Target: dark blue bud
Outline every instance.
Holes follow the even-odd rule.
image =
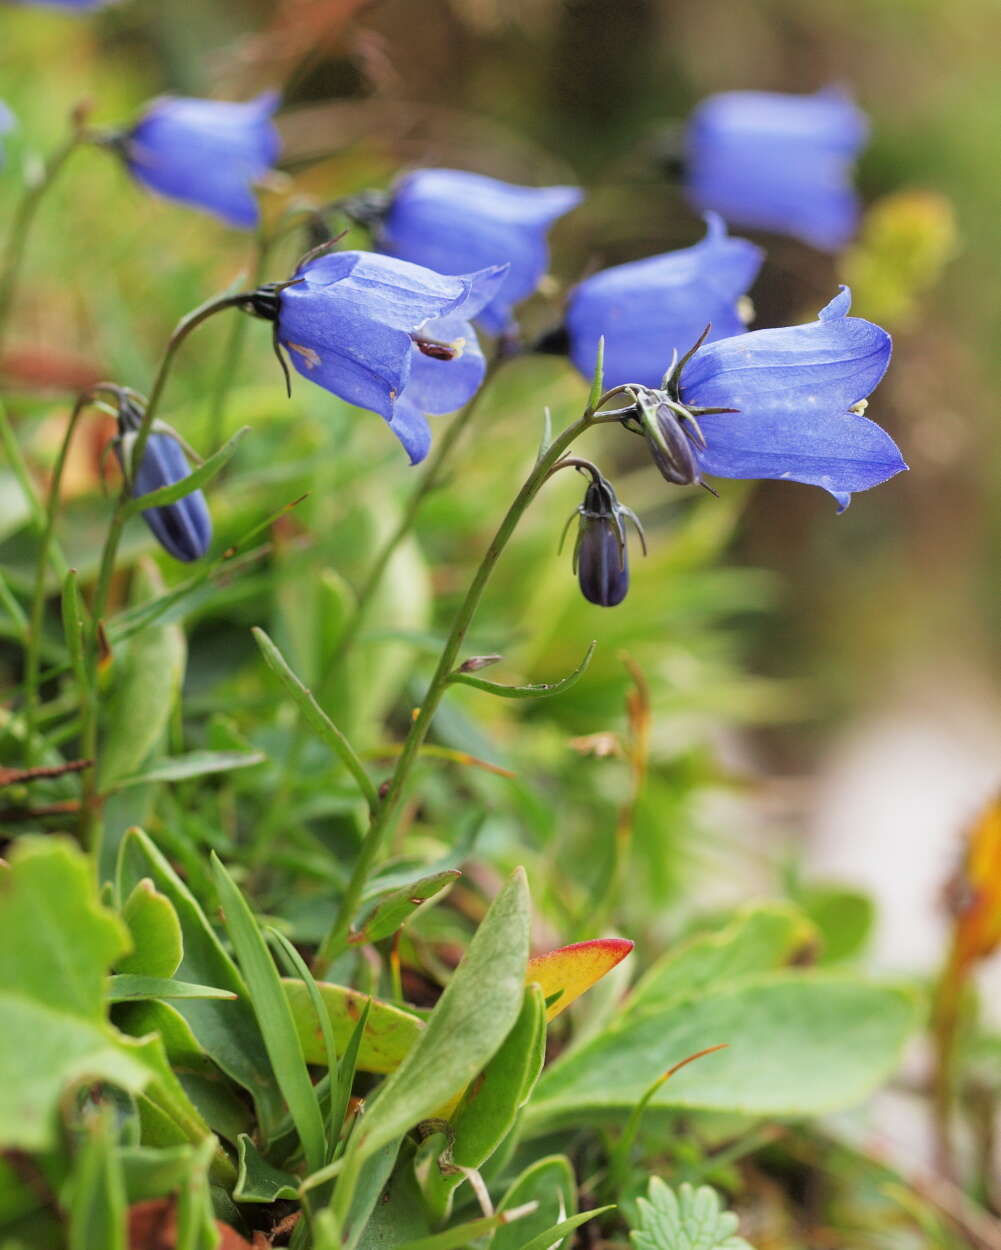
[[[583,503],[578,509],[579,523],[574,555],[574,567],[584,598],[598,606],[615,606],[624,600],[629,587],[629,571],[625,524],[626,518],[636,525],[642,540],[642,529],[631,510],[620,505],[611,484],[597,475],[587,487]]]
[[[636,392],[638,418],[654,463],[665,480],[672,484],[689,485],[701,483],[701,474],[696,452],[705,450],[705,443],[696,420],[664,392],[637,387]]]
[[[175,559],[188,563],[198,560],[206,553],[212,538],[212,526],[204,494],[199,488],[171,504],[143,510],[142,516],[161,546]],[[148,438],[141,462],[130,485],[130,493],[136,498],[184,479],[191,471],[182,447],[171,434],[153,432]],[[124,474],[128,474],[135,437],[141,416],[134,404],[126,400],[119,412],[119,436],[113,445]]]

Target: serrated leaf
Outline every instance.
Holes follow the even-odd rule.
[[[73,843],[59,839],[23,838],[15,844],[9,866],[0,867],[0,989],[43,1003],[46,1007],[93,1020],[103,1020],[108,968],[129,948],[129,935],[121,920],[99,902],[90,864]]]
[[[739,1220],[736,1215],[724,1209],[717,1193],[705,1184],[696,1189],[683,1182],[676,1193],[658,1177],[651,1177],[647,1196],[638,1198],[639,1219],[637,1227],[629,1233],[635,1250],[753,1250],[747,1241],[736,1235]]]
[[[392,892],[379,901],[357,935],[352,936],[352,942],[376,942],[394,934],[421,905],[453,883],[462,874],[457,870],[452,869],[421,878],[415,882]]]
[[[181,928],[175,909],[168,898],[157,891],[150,878],[145,878],[137,883],[122,908],[122,916],[131,936],[133,950],[117,961],[116,968],[121,973],[152,977],[172,977],[183,957],[183,942]]]
[[[539,985],[548,1004],[547,1019],[552,1020],[626,957],[632,951],[634,943],[625,939],[610,938],[591,940],[573,944],[536,956],[529,960],[525,979]]]

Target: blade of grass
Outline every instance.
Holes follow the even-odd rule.
[[[125,508],[125,519],[130,519],[145,510],[170,504],[192,493],[207,483],[218,474],[234,454],[240,441],[251,429],[247,425],[236,432],[222,447],[184,478],[141,496],[133,498]]]
[[[379,806],[378,794],[361,761],[344,735],[324,712],[312,694],[295,674],[268,635],[261,629],[255,627],[252,632],[267,665],[280,679],[306,720],[337,755],[356,781],[374,816]]]
[[[291,942],[275,928],[267,927],[266,934],[276,948],[289,976],[298,977],[304,984],[318,1022],[323,1038],[330,1084],[330,1095],[328,1104],[327,1145],[325,1163],[332,1160],[339,1135],[340,1122],[334,1120],[335,1104],[334,1092],[338,1076],[338,1061],[333,1027],[316,983],[308,967]]]
[[[312,1172],[324,1165],[326,1150],[323,1120],[317,1096],[309,1075],[290,1008],[272,957],[248,904],[214,851],[211,857],[213,873],[223,911],[224,923],[232,941],[245,978],[252,1007],[260,1027],[276,1081],[287,1103],[298,1132],[307,1164]]]

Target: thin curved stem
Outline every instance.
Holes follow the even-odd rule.
[[[496,356],[489,365],[481,387],[461,412],[456,416],[437,442],[395,528],[382,544],[357,594],[354,606],[338,638],[337,643],[317,684],[318,691],[322,692],[335,671],[340,667],[363,625],[369,608],[388,565],[396,551],[412,529],[425,499],[439,485],[452,452],[477,412],[481,398],[503,359]]]
[[[87,652],[87,672],[91,684],[95,683],[102,642],[102,622],[106,609],[119,546],[127,515],[127,506],[131,498],[130,482],[134,479],[143,457],[174,358],[178,350],[189,334],[211,316],[226,309],[242,307],[248,298],[248,292],[214,298],[207,301],[180,320],[167,343],[134,442],[130,459],[105,539],[92,606]],[[98,837],[95,808],[97,765],[87,773],[86,791],[81,816],[82,839],[95,850]],[[86,757],[96,760],[98,730],[95,706],[85,718],[81,730],[81,748]]]
[[[72,153],[88,136],[79,126],[74,126],[72,132],[60,147],[49,157],[39,174],[28,182],[15,209],[0,265],[0,361],[2,361],[6,336],[15,300],[28,239],[39,206],[44,196]]]
[[[586,411],[577,421],[551,442],[532,470],[499,526],[477,570],[454,620],[422,704],[407,736],[381,805],[364,837],[335,921],[316,955],[315,966],[320,974],[345,947],[367,878],[379,852],[394,827],[406,784],[445,692],[458,655],[486,585],[501,554],[531,502],[575,440],[587,429],[603,420],[603,414]]]
[[[36,560],[34,587],[29,619],[29,628],[25,662],[25,698],[24,702],[25,748],[29,764],[34,760],[33,742],[38,703],[41,640],[44,614],[46,573],[60,500],[62,476],[72,440],[79,418],[92,399],[91,392],[85,392],[78,399],[73,408],[53,471],[47,503],[44,528],[40,538]]]
[[[242,355],[250,321],[245,316],[234,320],[229,335],[214,389],[209,413],[207,445],[214,448],[221,442],[224,427],[227,402]],[[251,288],[257,288],[263,280],[269,254],[277,236],[269,236],[261,229],[257,233],[255,249],[255,261],[251,276]]]

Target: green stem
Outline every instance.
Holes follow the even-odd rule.
[[[581,418],[554,439],[541,455],[503,519],[479,566],[456,616],[421,706],[408,734],[383,800],[364,837],[334,923],[317,952],[315,966],[320,975],[344,948],[367,878],[380,850],[394,828],[406,784],[450,680],[459,653],[485,587],[502,552],[528,507],[563,455],[585,430],[602,421],[602,416],[589,408]]]
[[[91,627],[88,640],[88,679],[95,689],[101,647],[102,623],[106,609],[119,546],[131,496],[131,484],[142,460],[175,355],[189,334],[211,316],[226,309],[242,307],[247,298],[246,293],[211,298],[180,320],[167,343],[134,441],[129,464],[123,474],[123,482],[110,523],[103,549],[91,613]],[[95,803],[98,770],[96,765],[87,774],[86,791],[81,812],[81,831],[86,845],[93,845],[97,835]],[[86,758],[97,759],[97,719],[96,700],[85,716],[81,734],[81,746]]]
[[[0,400],[0,441],[6,454],[9,463],[27,502],[33,524],[40,536],[44,531],[46,522],[45,511],[22,453],[2,400]],[[60,578],[64,577],[68,566],[58,544],[52,542],[51,547],[54,568]]]
[[[222,441],[228,397],[241,359],[249,324],[249,317],[235,318],[232,324],[214,389],[209,413],[207,445],[214,448]],[[255,260],[250,283],[251,290],[257,288],[263,280],[269,253],[274,240],[261,229],[257,234],[255,248]]]
[[[72,153],[86,138],[85,132],[76,125],[71,133],[61,146],[49,157],[36,177],[29,179],[15,208],[0,264],[0,362],[2,362],[4,345],[17,290],[28,239],[38,208],[45,194]]]
[[[72,438],[79,418],[91,399],[90,393],[84,393],[77,401],[71,413],[53,472],[43,529],[36,558],[35,577],[25,662],[25,693],[24,712],[26,753],[30,765],[34,756],[33,743],[38,704],[38,696],[41,642],[46,594],[45,589],[47,566],[60,501],[61,481]]]
[[[354,606],[338,638],[337,643],[317,684],[318,691],[322,693],[333,674],[340,666],[357,637],[387,567],[395,552],[412,529],[425,499],[439,484],[454,448],[476,413],[480,400],[499,362],[494,359],[481,387],[470,401],[445,430],[433,450],[396,526],[378,551],[366,577],[358,591]]]

